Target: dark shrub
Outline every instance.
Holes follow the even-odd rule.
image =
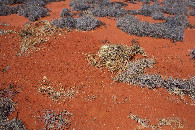
[[[191,52],[191,55],[192,59],[195,59],[195,50],[194,48]]]
[[[136,9],[131,9],[133,10],[127,10],[127,14],[134,15],[135,15],[139,14]]]
[[[185,0],[185,4],[189,7],[193,7],[194,9],[195,5],[195,0]]]
[[[0,125],[2,125],[2,129],[7,130],[26,130],[21,120],[17,119],[12,119],[12,120],[8,122],[4,122]]]
[[[11,7],[6,5],[0,5],[0,16],[5,16],[13,14],[17,14],[18,10],[18,6],[15,7]]]
[[[136,1],[138,0],[124,0],[124,2],[128,2],[133,4],[137,4]]]
[[[28,1],[24,2],[24,6],[43,6],[47,5],[47,2],[42,0],[30,0],[32,1]]]
[[[109,1],[111,0],[71,0],[70,4],[68,5],[72,6],[76,4],[80,4],[83,3],[92,5],[96,4],[94,5],[104,5],[112,2]]]
[[[150,4],[151,2],[151,0],[140,0],[145,4]]]
[[[95,28],[100,26],[100,21],[89,16],[82,16],[84,17],[77,18],[77,21],[76,28],[83,31],[86,31],[95,29]]]
[[[188,9],[184,1],[180,0],[164,0],[163,12],[165,12],[165,13],[173,15],[178,14],[187,14],[188,13]]]
[[[130,83],[135,84],[137,81],[138,77],[139,77],[145,73],[145,69],[148,68],[152,68],[154,63],[155,62],[151,59],[139,59],[137,60],[133,62],[134,61],[127,62],[127,64],[125,68],[122,72],[120,72],[118,76],[114,77],[114,80],[118,82]]]
[[[11,112],[12,112],[16,109],[14,109],[14,105],[11,99],[2,97],[0,100],[0,119],[4,120],[7,119]]]
[[[123,2],[113,2],[110,4],[117,4],[123,6],[127,6],[129,5]]]
[[[138,10],[139,14],[146,16],[151,16],[151,14],[157,11],[160,12],[162,10],[161,6],[157,5],[159,4],[154,3],[153,5],[149,5],[143,4],[142,5],[141,9]]]
[[[194,10],[190,12],[189,15],[191,16],[195,16],[195,10]]]
[[[46,110],[45,114],[44,112],[43,120],[45,125],[45,129],[49,129],[47,130],[53,129],[57,130],[57,129],[59,130],[60,129],[62,130],[69,129],[69,128],[71,124],[69,120],[72,115],[72,113],[70,113],[67,111],[66,110],[58,112],[59,113],[56,113],[52,110]]]
[[[176,92],[177,95],[179,90],[179,94],[186,94],[190,96],[194,99],[195,97],[195,77],[192,77],[192,78],[188,80],[178,79],[173,79],[172,77],[168,77],[170,78],[164,80],[163,84],[163,88],[164,86],[165,88],[170,90],[171,91]]]
[[[63,9],[62,10],[60,16],[61,17],[71,17],[72,15],[72,13],[68,10],[70,9],[65,8]]]
[[[24,2],[26,0],[0,0],[0,5],[7,5],[20,4]]]
[[[163,13],[159,11],[156,11],[152,13],[151,16],[154,20],[165,20],[165,17]]]
[[[49,10],[43,7],[37,6],[23,6],[19,9],[18,14],[18,15],[26,17],[28,17],[28,20],[31,21],[37,21],[38,19],[39,18],[44,17],[49,15],[48,10],[49,12]]]
[[[122,16],[128,12],[126,10],[122,8],[122,5],[117,3],[112,3],[114,4],[109,4],[106,6],[99,6],[95,8],[92,12],[93,16],[98,17],[107,17],[105,16],[113,17],[117,17]]]
[[[81,11],[88,10],[90,7],[91,6],[85,3],[77,3],[79,4],[75,4],[72,6],[72,10],[79,11]]]
[[[147,36],[159,38],[165,38],[170,39],[175,42],[176,41],[183,41],[184,35],[184,31],[187,24],[185,20],[187,19],[183,18],[185,19],[181,19],[184,17],[180,16],[177,16],[177,18],[167,18],[172,20],[167,20],[167,22],[163,23],[156,23],[152,24],[147,22],[140,22],[136,17],[128,15],[118,19],[117,22],[117,27],[118,27],[123,31],[132,35],[143,36],[141,37]],[[173,23],[172,22],[173,20],[177,20]],[[183,24],[180,23],[183,22]],[[179,21],[182,20],[184,21]]]
[[[136,79],[136,83],[141,87],[156,88],[164,86],[163,85],[163,81],[164,81],[161,76],[156,74],[154,75],[145,75],[145,74],[140,76]]]
[[[184,15],[178,15],[174,16],[170,16],[166,18],[166,22],[165,22],[167,26],[169,26],[171,28],[178,27],[176,26],[181,26],[185,28],[189,25],[189,22],[186,16]]]
[[[55,20],[52,21],[52,24],[57,27],[60,28],[66,28],[75,29],[76,27],[76,23],[77,23],[76,19],[72,18],[73,17],[69,17],[67,18],[62,18]]]

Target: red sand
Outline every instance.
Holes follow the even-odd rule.
[[[170,94],[165,89],[150,90],[146,88],[141,88],[137,86],[133,86],[123,83],[115,83],[112,79],[113,75],[105,69],[98,69],[89,65],[84,54],[96,53],[102,44],[103,45],[102,41],[109,40],[111,44],[118,44],[123,43],[131,46],[130,41],[135,38],[139,41],[141,46],[145,51],[149,58],[154,58],[157,63],[153,69],[148,70],[148,73],[158,73],[164,77],[171,76],[181,78],[189,78],[195,75],[194,61],[190,57],[190,52],[194,47],[194,40],[195,32],[192,28],[185,31],[185,37],[183,42],[172,43],[169,39],[158,39],[147,37],[139,37],[126,34],[116,27],[116,21],[113,19],[103,18],[99,18],[100,21],[106,23],[107,27],[101,27],[93,31],[82,32],[74,30],[62,36],[58,36],[57,39],[50,39],[50,44],[40,46],[40,51],[35,51],[28,56],[15,56],[19,48],[19,40],[16,34],[4,35],[0,36],[0,48],[1,60],[0,69],[5,68],[9,64],[11,69],[5,72],[0,72],[0,83],[5,84],[14,83],[21,86],[21,92],[12,99],[16,102],[16,111],[10,115],[10,119],[14,117],[18,114],[18,118],[23,121],[27,129],[38,129],[44,127],[43,122],[38,121],[38,116],[43,114],[47,108],[57,112],[65,109],[72,113],[71,122],[71,128],[82,129],[137,129],[139,124],[127,117],[130,112],[141,117],[150,119],[153,124],[159,119],[171,117],[177,117],[184,121],[184,129],[195,129],[194,117],[195,113],[194,105],[187,95],[182,101],[181,97]],[[36,88],[40,83],[45,75],[55,86],[58,90],[59,82],[66,88],[70,88],[75,86],[79,87],[79,91],[72,99],[56,102],[52,100],[46,95],[42,95]],[[0,22],[12,24],[9,27],[0,26],[1,29],[14,29],[19,30],[21,25],[28,21],[26,18],[15,15],[9,16],[0,16]],[[52,10],[49,17],[43,18],[39,20],[50,20],[58,18],[62,8],[68,7],[69,1],[52,3],[46,6]],[[190,22],[195,25],[195,17],[189,17]],[[150,18],[145,18],[150,22],[155,22]],[[173,129],[167,126],[163,129]],[[145,17],[139,15],[139,18],[144,19]]]

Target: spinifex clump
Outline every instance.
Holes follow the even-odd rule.
[[[101,47],[98,53],[99,54],[94,55],[90,54],[88,57],[89,62],[93,65],[97,66],[98,67],[107,67],[113,72],[117,72],[124,69],[126,66],[127,62],[133,59],[136,54],[140,54],[145,55],[145,54],[142,48],[137,44],[133,44],[133,45],[129,47],[124,45],[118,45],[106,44]]]

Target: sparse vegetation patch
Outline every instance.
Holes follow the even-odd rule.
[[[47,21],[41,21],[31,24],[25,24],[22,28],[19,33],[18,33],[21,38],[20,56],[24,52],[29,50],[27,49],[33,49],[38,45],[45,42],[49,41],[50,37],[55,35],[58,34],[63,34],[65,31],[64,32],[61,30],[51,25],[51,23]]]
[[[138,79],[139,79],[139,77],[143,75],[145,72],[146,68],[153,68],[154,61],[152,60],[154,59],[137,59],[136,61],[132,61],[128,62],[124,70],[120,72],[118,76],[114,77],[114,81],[120,82],[123,81],[121,82],[136,84]]]
[[[31,5],[32,6],[21,6],[18,12],[18,15],[26,17],[28,17],[29,22],[30,21],[34,21],[33,22],[38,20],[39,18],[44,17],[49,15],[48,10],[49,12],[49,10],[43,7],[39,6],[35,6]]]
[[[83,17],[76,18],[70,17],[66,18],[62,18],[54,20],[52,22],[53,25],[59,28],[74,29],[76,29],[84,31],[94,30],[95,28],[100,26],[101,24],[102,23],[98,20],[92,17],[88,16],[81,16]]]
[[[17,130],[15,129],[25,130],[25,126],[24,128],[22,121],[20,119],[14,118],[11,120],[8,119],[8,117],[11,113],[15,111],[15,104],[12,100],[12,98],[19,92],[17,91],[16,90],[16,86],[13,84],[9,84],[11,85],[7,85],[4,89],[1,85],[2,88],[0,88],[0,129],[5,130]]]
[[[143,127],[145,128],[149,127],[149,124],[151,121],[147,119],[143,119],[140,117],[136,115],[134,115],[130,113],[128,116],[130,118],[133,120],[134,120],[138,123]]]
[[[111,17],[117,17],[122,16],[128,12],[124,9],[123,9],[121,4],[117,3],[110,3],[112,4],[108,4],[103,6],[98,6],[93,9],[92,8],[92,12],[93,16],[98,17],[108,17],[106,16]]]
[[[90,64],[95,66],[98,67],[106,67],[112,72],[116,72],[117,75],[112,79],[116,82],[120,82],[129,83],[134,85],[138,85],[141,87],[147,87],[150,89],[158,88],[161,87],[166,89],[172,93],[180,96],[185,95],[189,95],[193,100],[195,97],[195,77],[192,77],[192,78],[188,80],[182,79],[175,79],[171,77],[164,79],[159,75],[157,74],[153,75],[145,74],[146,69],[148,68],[152,68],[155,63],[153,59],[144,58],[142,59],[137,59],[133,61],[132,60],[136,54],[141,54],[146,57],[146,55],[141,47],[137,44],[135,40],[133,42],[134,44],[130,47],[129,47],[122,45],[116,45],[106,44],[102,46],[98,52],[98,54],[89,54],[87,58]]]
[[[99,54],[92,54],[88,55],[88,61],[93,65],[99,67],[106,67],[113,72],[117,72],[122,70],[125,69],[128,62],[133,59],[136,54],[139,54],[146,55],[141,47],[137,44],[135,44],[130,47],[123,45],[116,45],[106,44],[101,47],[98,53]]]
[[[184,31],[186,27],[187,27],[189,23],[186,17],[187,16],[181,15],[170,17],[168,17],[166,22],[162,23],[156,23],[140,22],[135,16],[127,15],[123,17],[122,17],[117,20],[117,27],[118,27],[123,31],[131,35],[135,35],[144,37],[149,36],[149,37],[164,38],[172,40],[174,42],[179,41],[183,41],[184,37]]]
[[[72,115],[72,113],[69,113],[67,110],[61,111],[60,112],[56,114],[53,110],[46,110],[46,112],[44,114],[43,119],[45,126],[46,129],[67,129],[69,128],[71,124],[69,120]]]
[[[161,87],[166,89],[172,93],[177,95],[181,96],[185,94],[190,96],[193,99],[195,99],[195,77],[192,77],[192,78],[188,80],[182,79],[174,79],[171,77],[166,78],[168,79],[164,79],[159,75],[158,74],[152,75],[145,74],[143,73],[139,74],[142,64],[136,63],[137,62],[132,62],[131,64],[139,66],[135,69],[131,68],[127,69],[120,73],[119,74],[118,76],[114,77],[114,80],[117,82],[123,82],[132,84],[136,84],[140,86],[141,87],[147,87],[151,89]],[[141,71],[143,69],[142,67]],[[145,68],[144,69],[145,71]]]
[[[83,30],[81,31],[86,31],[95,29],[95,28],[100,26],[100,21],[96,19],[89,16],[82,16],[84,17],[77,18],[77,20],[76,29]]]
[[[195,50],[194,48],[191,52],[191,55],[192,59],[195,59]]]
[[[142,126],[138,126],[138,129],[147,128],[154,129],[152,130],[162,129],[164,126],[168,126],[174,129],[179,128],[184,128],[183,121],[177,117],[164,118],[157,120],[159,121],[155,124],[154,124],[148,119],[144,118],[144,119],[137,115],[135,115],[131,113],[127,116],[130,118],[133,120],[134,120],[139,124]]]
[[[42,82],[41,80],[41,85],[37,87],[37,88],[41,94],[49,96],[52,100],[57,101],[61,99],[64,100],[68,98],[70,99],[74,97],[73,96],[77,94],[78,92],[78,88],[76,86],[69,89],[64,89],[62,85],[59,90],[57,90],[52,86],[56,86],[52,84],[51,84],[50,80],[48,80],[46,76],[44,76]]]
[[[13,14],[17,14],[18,10],[18,6],[13,6],[13,7],[5,5],[0,5],[0,16],[5,16]]]

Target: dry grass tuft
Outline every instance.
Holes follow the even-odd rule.
[[[61,100],[60,99],[64,100],[68,98],[71,99],[78,93],[78,87],[75,86],[69,89],[64,89],[62,85],[60,88],[60,90],[56,90],[54,87],[56,86],[52,84],[49,79],[48,80],[46,76],[44,76],[42,82],[41,80],[41,85],[37,88],[41,94],[49,96],[52,100],[57,101]]]
[[[18,33],[21,38],[21,42],[20,53],[21,54],[29,49],[33,49],[38,45],[42,43],[47,43],[45,42],[49,41],[50,37],[55,35],[57,34],[61,35],[65,32],[62,31],[62,29],[57,28],[51,25],[51,23],[45,20],[46,21],[38,21],[34,23],[25,24],[19,32],[20,33]]]
[[[159,129],[163,127],[164,126],[169,126],[174,129],[179,128],[184,128],[183,121],[182,121],[177,117],[172,117],[170,118],[164,118],[159,120],[159,122],[155,125],[150,125],[153,130]]]
[[[130,118],[133,120],[134,120],[139,124],[142,126],[138,126],[138,130],[139,129],[149,128],[155,130],[161,129],[164,126],[168,126],[174,129],[179,128],[184,128],[183,121],[177,117],[163,118],[159,120],[158,121],[156,124],[151,124],[153,123],[149,120],[145,118],[144,119],[137,115],[133,115],[130,111],[130,114],[127,116]]]
[[[140,44],[134,43],[133,45],[129,47],[125,45],[118,45],[106,44],[101,47],[98,53],[99,54],[92,54],[88,55],[88,60],[90,63],[91,64],[98,67],[105,67],[109,68],[110,71],[111,69],[111,72],[117,72],[124,69],[125,68],[127,63],[133,59],[136,54],[141,54],[145,56],[146,55],[143,50],[139,45]]]
[[[144,128],[150,127],[149,126],[149,124],[150,120],[146,119],[142,119],[142,118],[136,115],[134,115],[130,113],[128,116],[130,118],[133,120],[134,120],[138,123]]]

